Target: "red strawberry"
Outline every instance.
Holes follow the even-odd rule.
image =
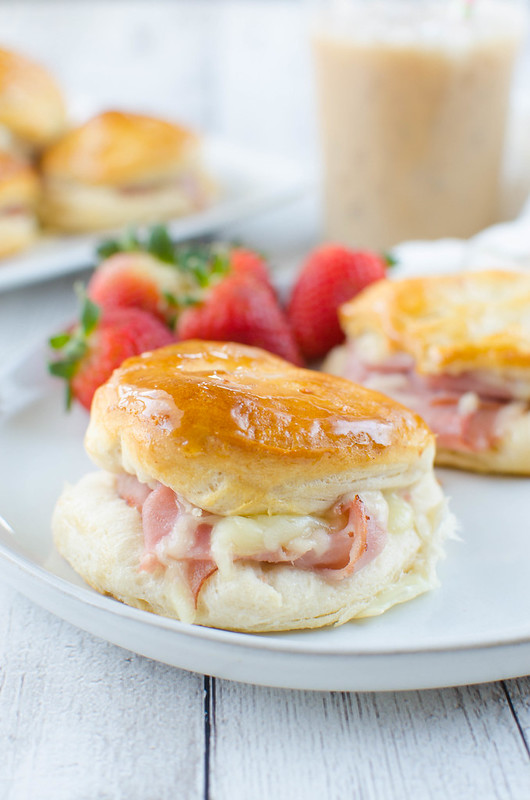
[[[231,250],[229,255],[230,267],[230,271],[237,274],[241,274],[250,275],[256,279],[264,283],[272,288],[269,271],[265,259],[254,251],[240,247],[236,247]]]
[[[340,327],[337,311],[339,307],[371,283],[386,276],[386,263],[383,258],[370,251],[352,251],[337,245],[325,245],[314,251],[305,262],[293,289],[288,306],[287,313],[303,355],[310,359],[322,358],[332,348],[344,340],[344,335]]]
[[[96,389],[109,378],[115,368],[119,366],[124,359],[168,344],[174,341],[174,336],[162,322],[150,314],[138,308],[110,308],[102,310],[89,299],[85,298],[80,323],[71,330],[52,338],[49,343],[56,350],[61,350],[62,358],[49,364],[50,373],[68,380],[67,404],[69,407],[72,397],[78,400],[85,408],[89,409]]]
[[[218,243],[210,244],[193,243],[188,245],[174,246],[166,231],[158,226],[151,233],[147,251],[140,249],[143,245],[135,239],[137,249],[116,252],[113,245],[110,249],[110,255],[105,258],[95,271],[88,285],[88,296],[102,307],[138,307],[151,313],[172,326],[179,312],[188,305],[201,301],[209,287],[218,283],[231,273],[251,276],[267,285],[273,291],[266,263],[263,258],[251,250]]]
[[[145,253],[117,253],[101,263],[92,276],[87,288],[88,296],[101,307],[133,307],[142,309],[156,316],[166,323],[170,323],[175,317],[176,296],[187,291],[185,278],[174,267],[164,263]]]
[[[260,347],[278,355],[296,364],[302,364],[300,353],[287,320],[275,297],[268,286],[248,275],[236,273],[227,277],[216,285],[210,288],[203,303],[185,310],[178,319],[177,334],[180,340],[194,338],[223,341],[233,341]]]

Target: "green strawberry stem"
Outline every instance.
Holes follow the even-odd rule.
[[[88,349],[88,338],[97,326],[101,316],[101,309],[88,297],[84,288],[81,284],[75,284],[75,289],[80,299],[81,304],[80,323],[71,331],[65,331],[53,336],[49,340],[50,347],[55,351],[60,351],[60,358],[48,363],[48,369],[51,375],[64,379],[67,383],[65,403],[67,411],[71,408],[72,398],[71,381],[78,369],[80,363]]]
[[[197,242],[178,244],[173,242],[167,228],[162,225],[156,225],[142,233],[129,228],[122,236],[115,239],[104,241],[97,249],[97,255],[100,262],[118,253],[143,252],[153,256],[163,263],[171,265],[180,271],[191,275],[202,289],[207,287],[215,277],[226,275],[230,268],[230,252],[235,245],[231,243],[223,244],[219,243]]]
[[[383,253],[382,252],[381,256],[387,267],[392,267],[398,263],[398,259],[391,251],[387,251]]]

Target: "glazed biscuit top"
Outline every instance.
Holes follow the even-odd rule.
[[[419,416],[390,399],[340,378],[296,367],[264,351],[241,345],[190,340],[127,360],[95,394],[86,440],[87,450],[98,465],[115,472],[125,469],[144,480],[157,479],[203,507],[214,507],[220,513],[235,513],[234,508],[260,508],[275,514],[285,487],[308,486],[312,481],[331,482],[346,475],[377,476],[389,469],[392,474],[416,465],[422,455],[432,449],[433,437]],[[222,496],[206,497],[198,485],[223,485]]]
[[[111,379],[110,384],[115,394],[115,403],[108,409],[111,416],[133,419],[140,429],[149,429],[151,436],[171,437],[179,448],[191,454],[204,450],[212,437],[235,449],[259,449],[260,453],[290,454],[347,449],[352,460],[381,457],[391,446],[404,445],[415,449],[429,437],[419,418],[390,399],[344,380],[321,373],[301,369],[263,351],[241,345],[186,341],[126,361]],[[97,416],[102,411],[99,403],[92,412]]]
[[[378,281],[340,308],[341,325],[350,339],[372,335],[378,345],[382,360],[396,352],[406,352],[414,358],[417,371],[424,374],[458,373],[470,371],[524,372],[530,368],[530,273],[491,270],[408,279]]]
[[[125,112],[107,111],[93,118],[83,125],[70,131],[46,151],[42,160],[42,167],[46,176],[74,180],[91,185],[121,185],[150,179],[157,180],[167,175],[168,170],[174,170],[178,167],[187,168],[196,157],[198,137],[188,129],[165,120]]]
[[[39,147],[48,143],[61,133],[66,123],[65,105],[61,91],[53,78],[42,66],[19,54],[0,48],[0,124],[4,125],[17,136],[31,144]]]

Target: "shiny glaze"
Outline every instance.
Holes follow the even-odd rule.
[[[377,282],[340,308],[342,327],[351,339],[373,332],[380,336],[385,350],[383,358],[396,351],[410,354],[414,359],[417,371],[426,374],[446,373],[455,375],[470,371],[498,371],[511,380],[527,379],[530,366],[530,277],[527,273],[489,270],[485,271]]]
[[[134,424],[146,434],[172,438],[177,446],[190,454],[227,447],[318,456],[331,451],[356,449],[364,452],[363,458],[380,456],[385,449],[399,444],[416,450],[430,442],[431,436],[419,417],[388,398],[347,381],[326,374],[297,368],[263,351],[239,345],[188,341],[127,360],[111,379],[105,398],[109,415],[124,415],[123,424]]]

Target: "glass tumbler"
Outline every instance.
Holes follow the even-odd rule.
[[[384,250],[404,240],[446,237],[468,237],[496,221],[499,203],[500,179],[513,69],[525,28],[524,5],[518,0],[330,0],[316,4],[312,14],[312,39],[324,176],[324,223],[326,239],[353,246]]]

